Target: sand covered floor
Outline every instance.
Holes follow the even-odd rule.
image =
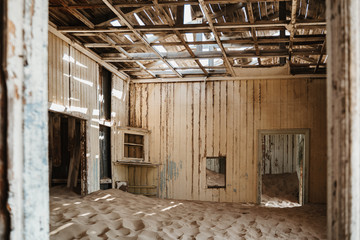
[[[284,174],[268,174],[262,176],[262,196],[261,200],[262,204],[268,207],[297,207],[301,206],[299,203],[299,183],[298,178],[296,173],[286,173]]]
[[[326,239],[326,205],[307,205],[302,207],[286,208],[279,208],[249,205],[237,203],[221,203],[156,199],[135,195],[115,189],[95,192],[83,198],[69,191],[65,188],[56,187],[51,189],[50,204],[50,239],[57,239]]]

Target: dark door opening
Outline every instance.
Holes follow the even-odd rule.
[[[112,188],[112,179],[111,168],[111,137],[110,139],[111,128],[106,126],[100,125],[99,137],[100,151],[100,189],[104,190]]]
[[[56,113],[49,112],[49,181],[50,187],[62,185],[71,189],[75,192],[82,195],[86,194],[86,162],[85,158],[86,146],[86,133],[85,131],[86,121],[65,115]]]

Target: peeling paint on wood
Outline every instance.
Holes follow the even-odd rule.
[[[11,230],[10,235],[11,239],[48,239],[49,220],[48,201],[48,174],[47,111],[47,33],[48,1],[42,0],[23,1],[12,0],[7,2],[7,16],[6,57],[5,69],[7,78],[6,83],[8,96],[8,133],[7,137],[8,147],[8,159],[9,193],[8,203],[11,221]]]
[[[326,170],[325,172],[326,160],[325,156],[326,146],[322,141],[326,135],[325,102],[325,82],[321,80],[314,80],[308,83],[306,79],[272,80],[259,80],[194,83],[132,84],[130,88],[130,103],[137,103],[140,96],[148,95],[148,101],[142,102],[141,108],[148,111],[139,111],[139,105],[131,104],[129,109],[130,123],[142,124],[146,122],[148,129],[161,129],[161,131],[152,131],[150,135],[150,161],[162,164],[160,174],[160,197],[197,200],[236,202],[256,202],[257,188],[257,129],[311,128],[311,144],[310,169],[312,185],[309,196],[311,202],[325,202]],[[206,188],[205,169],[206,156],[225,155],[227,160],[227,185],[226,189],[210,189]],[[283,85],[296,94],[286,94],[282,98],[280,91]],[[140,123],[136,121],[142,119]]]
[[[360,51],[359,46],[360,38],[360,34],[358,26],[360,19],[359,13],[360,7],[359,1],[355,0],[342,1],[338,0],[330,1],[326,0],[327,10],[327,48],[329,53],[327,91],[328,131],[328,207],[327,215],[328,217],[328,239],[360,239],[360,193],[359,187],[360,177],[359,171],[360,167],[360,153],[359,142],[360,130],[359,126],[360,118]]]

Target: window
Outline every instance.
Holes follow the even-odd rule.
[[[143,159],[144,157],[144,136],[142,135],[131,134],[125,133],[124,138],[124,157],[127,158]]]
[[[136,162],[148,162],[148,143],[149,131],[145,129],[129,127],[117,127],[120,131],[121,137],[120,158],[115,161]]]
[[[207,157],[206,160],[206,177],[207,187],[210,188],[225,188],[226,186],[226,157]]]

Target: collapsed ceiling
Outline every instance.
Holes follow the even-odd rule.
[[[292,74],[324,74],[326,70],[326,35],[325,0],[275,0],[271,1],[239,0],[198,0],[179,1],[155,0],[151,1],[121,0],[49,0],[49,21],[57,30],[100,56],[105,61],[113,65],[133,79],[202,77],[215,76],[236,76],[235,68],[262,68],[288,65]]]

